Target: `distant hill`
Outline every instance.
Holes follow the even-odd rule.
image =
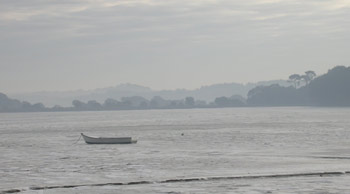
[[[209,108],[259,106],[329,106],[350,107],[350,67],[338,66],[330,70],[326,74],[316,77],[315,73],[305,72],[306,75],[290,76],[290,82],[284,81],[274,81],[245,84],[229,83],[206,86],[193,90],[169,90],[155,91],[147,87],[131,84],[122,84],[115,87],[104,88],[87,91],[53,92],[44,92],[23,94],[15,98],[34,101],[33,104],[27,101],[21,101],[7,96],[0,92],[0,112],[23,112],[46,111],[97,111],[104,110],[169,109],[200,108]],[[46,103],[49,107],[44,106],[42,102]]]
[[[328,73],[318,77],[315,79],[305,88],[308,93],[309,99],[312,105],[321,106],[350,106],[350,67],[338,66],[328,71]]]
[[[46,109],[42,103],[30,104],[32,103],[26,102],[27,101],[22,102],[16,99],[12,99],[10,98],[6,95],[2,93],[0,93],[0,112],[31,112],[42,111],[46,111]]]
[[[291,84],[284,80],[275,80],[271,81],[266,81],[255,83],[242,84],[236,83],[230,83],[216,84],[208,86],[204,86],[198,89],[192,90],[181,89],[173,90],[152,90],[151,88],[133,84],[122,84],[114,87],[110,87],[91,90],[82,90],[59,92],[49,91],[28,93],[12,94],[8,94],[13,98],[24,101],[24,100],[32,103],[41,102],[45,105],[51,107],[55,105],[66,106],[71,106],[73,100],[79,100],[84,101],[95,100],[101,103],[110,98],[119,100],[124,97],[137,96],[141,96],[149,100],[155,96],[159,96],[165,99],[173,100],[178,99],[183,99],[189,96],[193,97],[197,100],[203,100],[208,102],[212,102],[218,97],[224,96],[229,97],[235,95],[246,97],[249,90],[259,85],[265,85],[278,84],[282,86],[290,86]]]
[[[299,88],[293,87],[294,86],[285,87],[275,84],[267,86],[260,86],[256,87],[249,91],[248,95],[247,104],[250,106],[337,106],[346,107],[350,106],[350,67],[341,66],[337,66],[330,70],[325,74],[315,78],[309,83]]]

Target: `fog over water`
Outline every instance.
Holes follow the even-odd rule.
[[[0,0],[0,193],[46,194],[50,193],[125,194],[151,193],[159,194],[216,193],[301,193],[305,194],[334,193],[347,193],[350,189],[350,69],[349,65],[350,35],[350,0],[206,0],[202,1],[184,0],[169,1],[153,0],[80,0],[48,1],[38,0],[22,1]],[[131,137],[138,140],[137,144],[119,145],[88,145],[81,138],[80,133],[96,137]]]

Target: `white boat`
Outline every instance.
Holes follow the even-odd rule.
[[[127,144],[136,143],[137,141],[138,140],[134,140],[130,137],[115,137],[111,138],[107,137],[91,137],[87,136],[82,133],[81,134],[87,144]]]

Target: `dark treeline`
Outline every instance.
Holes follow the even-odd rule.
[[[186,97],[185,99],[175,100],[166,100],[159,96],[155,96],[150,101],[140,96],[124,97],[119,101],[111,98],[105,100],[105,102],[101,104],[94,100],[86,102],[86,103],[75,99],[72,103],[73,107],[69,110],[85,111],[94,110],[134,110],[157,109],[177,109],[200,108],[206,108],[227,107],[231,107],[246,106],[246,100],[240,96],[236,95],[231,97],[220,97],[216,98],[214,102],[208,103],[205,101],[200,100],[196,100],[192,97]]]
[[[0,112],[28,112],[45,111],[48,109],[41,103],[32,104],[28,102],[22,102],[18,100],[8,98],[5,94],[1,93],[0,94]]]
[[[208,106],[205,101],[197,101],[192,97],[186,97],[185,99],[177,100],[167,100],[162,98],[158,96],[153,97],[151,100],[148,100],[143,97],[139,96],[133,96],[131,97],[124,97],[120,100],[112,99],[111,98],[107,99],[101,104],[94,100],[88,101],[87,103],[77,100],[72,101],[73,108],[72,106],[73,110],[83,111],[88,110],[134,110],[155,109],[170,109],[193,108],[199,108]]]
[[[307,71],[304,75],[293,74],[289,77],[289,81],[293,83],[293,86],[285,87],[275,84],[268,86],[258,86],[249,91],[246,99],[241,96],[237,95],[229,97],[217,97],[213,102],[207,103],[206,101],[196,100],[192,97],[188,97],[178,100],[166,100],[159,96],[156,96],[149,100],[140,96],[124,97],[119,100],[113,99],[107,99],[102,103],[92,100],[85,102],[77,100],[73,100],[71,107],[67,107],[55,106],[51,108],[46,107],[41,103],[32,104],[28,102],[22,102],[18,100],[8,98],[5,94],[0,93],[0,112],[24,112],[47,111],[88,111],[111,110],[134,110],[157,109],[176,109],[199,108],[243,107],[250,106],[350,106],[350,67],[338,66],[330,70],[324,75],[317,77],[313,71]]]
[[[73,100],[72,107],[63,107],[57,105],[51,108],[46,107],[41,103],[31,104],[28,102],[21,102],[18,100],[8,98],[5,94],[0,93],[0,112],[33,112],[56,111],[91,111],[114,110],[135,110],[158,109],[178,109],[201,108],[229,107],[246,106],[244,98],[240,96],[224,97],[216,98],[214,102],[208,103],[206,101],[196,100],[192,97],[186,97],[185,99],[175,100],[166,100],[159,96],[155,96],[150,101],[140,96],[124,97],[119,100],[109,98],[104,101],[104,103],[100,103],[95,100],[91,100],[86,102],[83,102],[79,100]]]
[[[297,74],[294,74],[289,77],[290,81],[294,83],[294,87],[282,87],[278,85],[263,86],[259,86],[249,91],[247,101],[247,105],[252,106],[350,106],[350,67],[338,66],[330,70],[325,74],[315,78],[315,73],[311,71],[305,72],[305,75],[301,76]]]

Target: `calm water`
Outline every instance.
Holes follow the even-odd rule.
[[[19,189],[23,193],[175,193],[343,193],[349,189],[350,174],[315,176],[300,175],[301,173],[346,172],[350,171],[350,108],[288,108],[250,108],[132,111],[88,112],[38,113],[0,114],[0,191]],[[129,145],[88,145],[81,139],[77,142],[81,132],[93,136],[131,136],[138,139],[138,143]],[[191,178],[202,178],[207,180],[165,183],[161,181],[172,179],[188,179]],[[103,185],[107,183],[126,183],[146,180],[147,184],[123,185]],[[73,185],[78,187],[31,190],[35,187],[56,186],[66,186]],[[294,174],[298,176],[290,177],[264,177],[264,175]],[[231,178],[241,176],[245,178]],[[262,178],[250,178],[254,176]]]

